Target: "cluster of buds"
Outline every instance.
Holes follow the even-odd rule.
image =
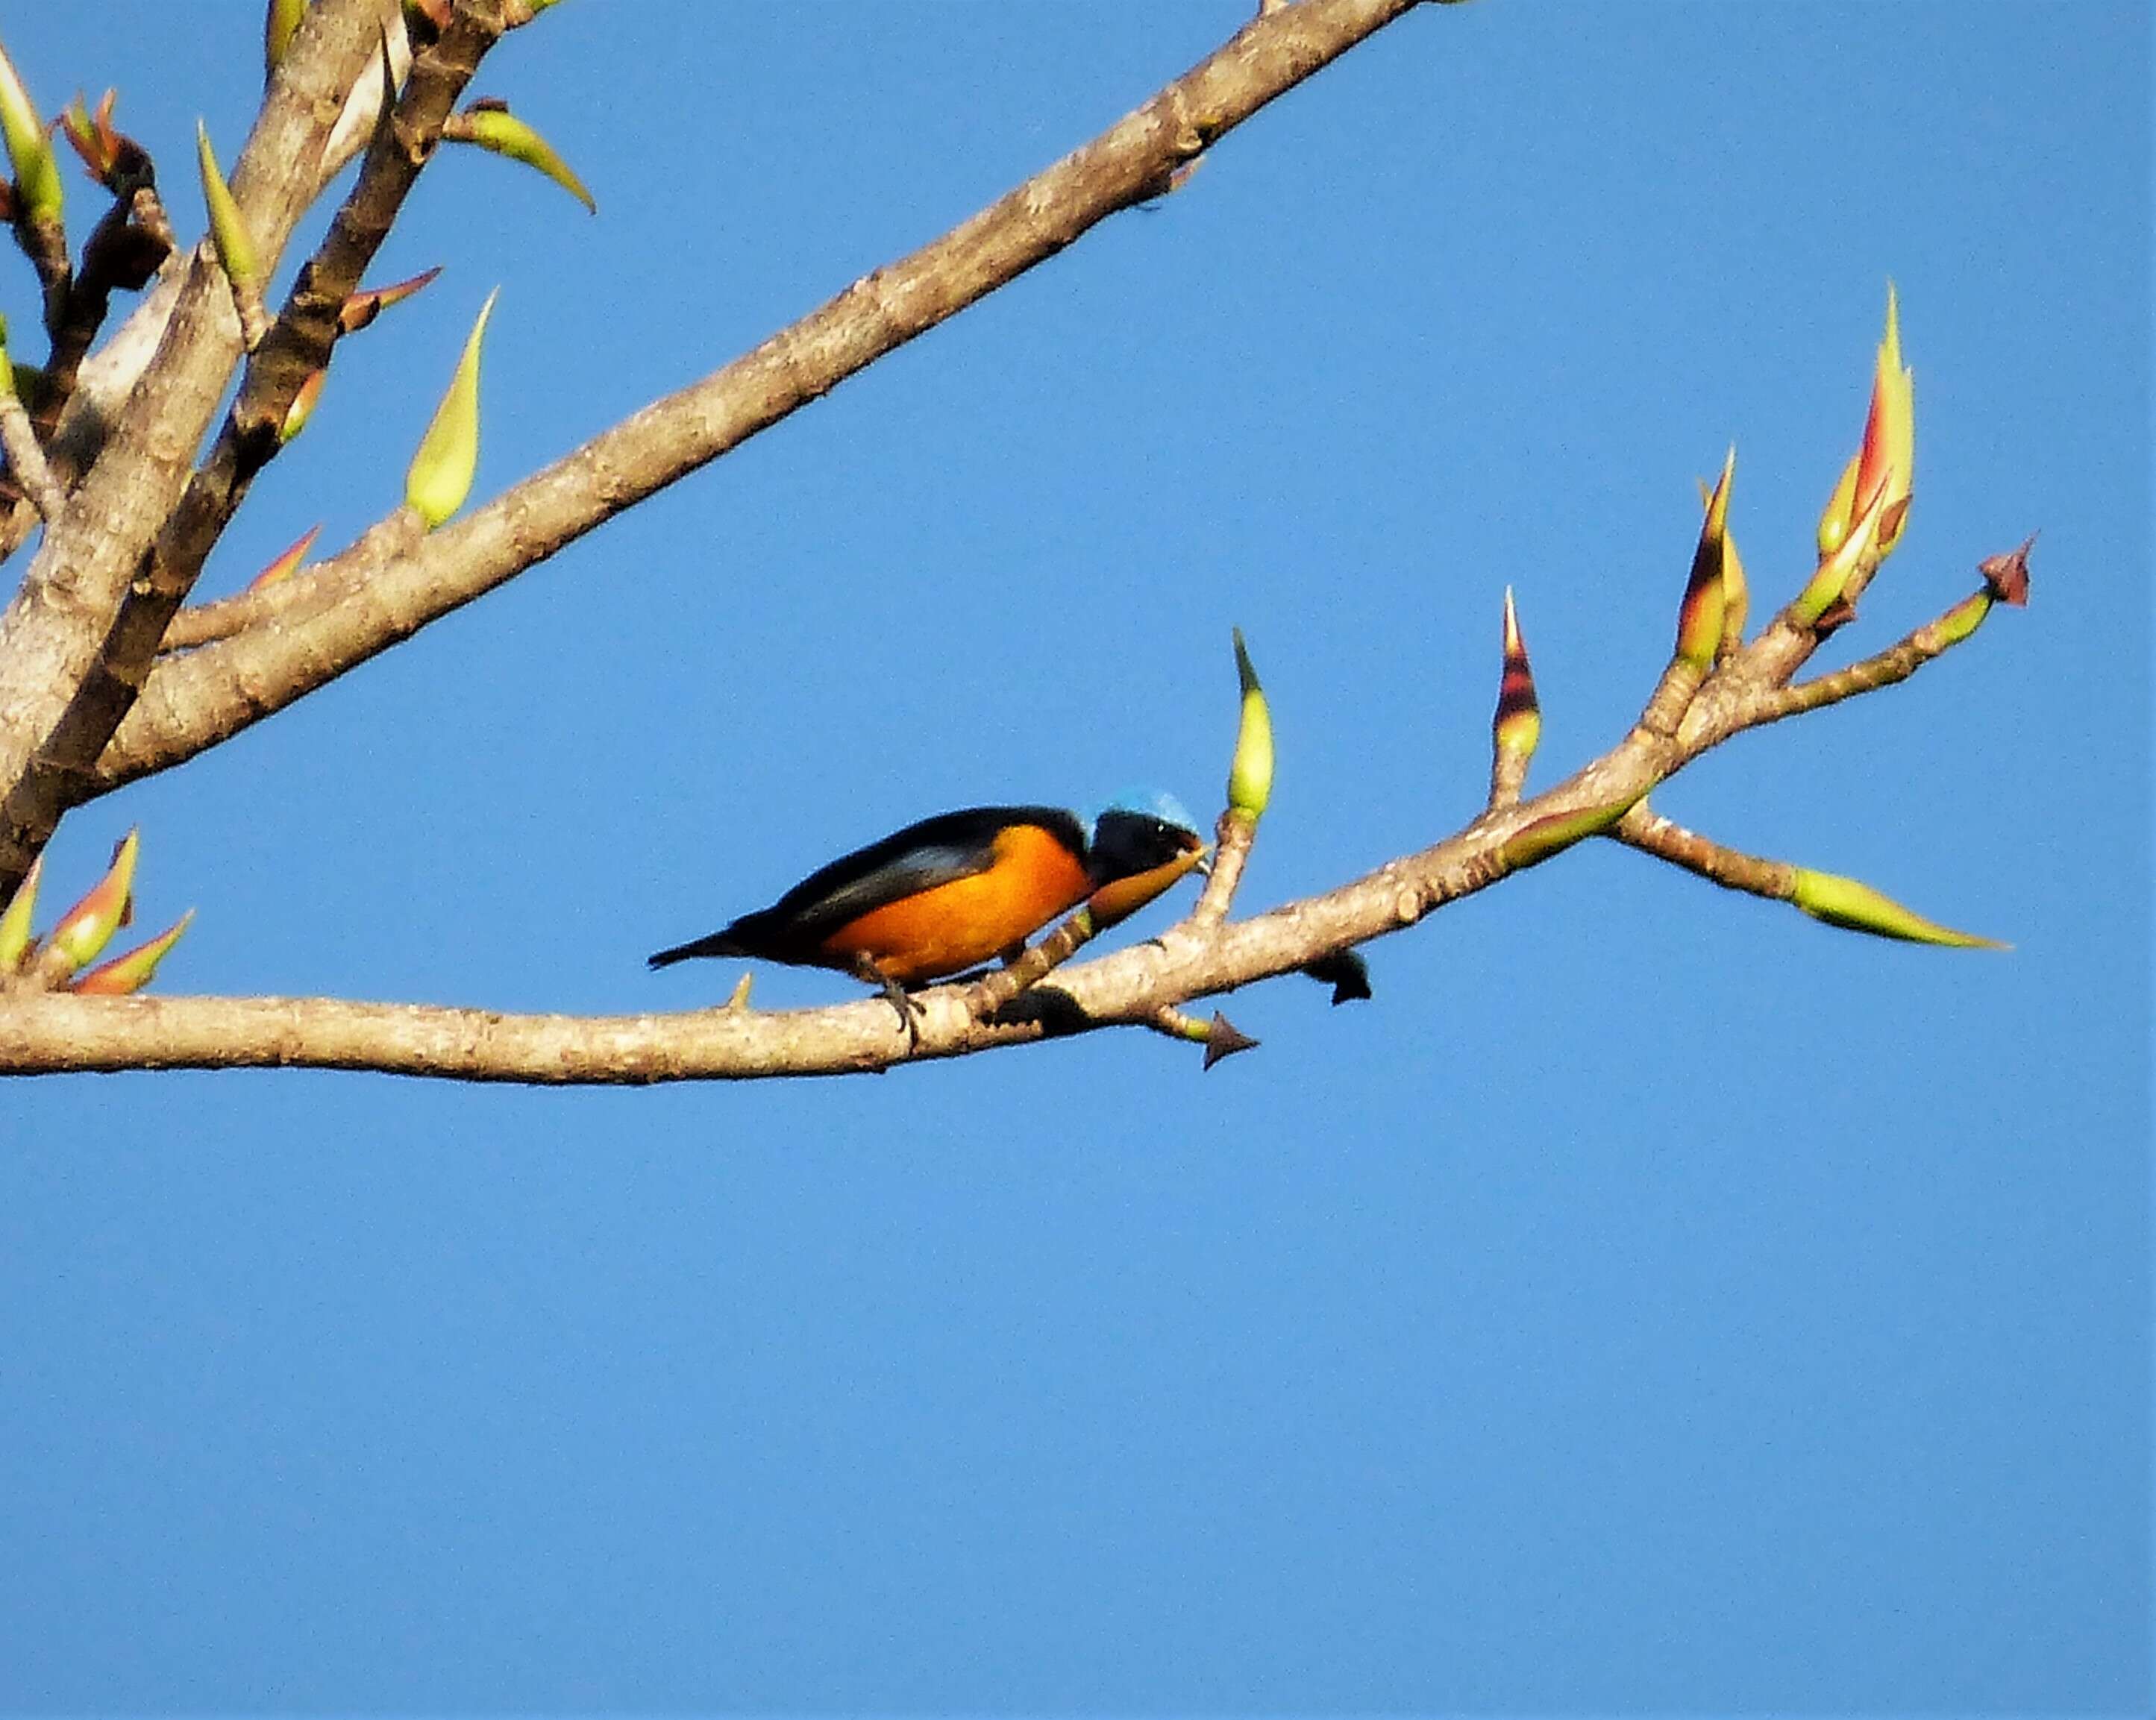
[[[1855,599],[1903,534],[1912,495],[1914,452],[1913,379],[1902,354],[1897,298],[1890,285],[1862,442],[1843,470],[1818,525],[1816,568],[1779,624],[1810,632],[1814,641],[1853,616]],[[1739,855],[1650,816],[1629,824],[1625,839],[1729,886],[1784,901],[1824,922],[1890,938],[1964,947],[2000,947],[1990,940],[1937,924],[1855,879]],[[1732,449],[1714,485],[1702,486],[1704,518],[1679,612],[1672,658],[1641,721],[1653,732],[1671,735],[1701,685],[1743,649],[1750,596],[1743,563],[1728,526],[1736,453]],[[1509,589],[1506,598],[1503,680],[1493,730],[1492,809],[1515,804],[1541,727],[1532,683]],[[1994,603],[2025,601],[2028,543],[1982,564],[1984,587],[1904,643],[1923,660],[1973,634]],[[1496,856],[1506,870],[1535,864],[1591,836],[1614,832],[1640,802],[1628,800],[1545,814],[1511,835]],[[1810,684],[1815,703],[1879,684],[1862,669]]]
[[[1877,352],[1871,401],[1861,446],[1846,464],[1818,524],[1815,570],[1786,614],[1790,623],[1824,634],[1851,618],[1856,593],[1900,541],[1907,522],[1912,488],[1914,435],[1912,374],[1902,361],[1896,294],[1889,285],[1884,333]],[[1702,676],[1742,646],[1750,599],[1745,572],[1727,524],[1736,451],[1731,449],[1717,484],[1702,487],[1703,522],[1680,612],[1673,662]]]
[[[90,177],[116,197],[126,196],[140,186],[154,183],[154,168],[149,154],[133,139],[118,131],[111,122],[117,92],[108,87],[94,113],[80,94],[60,118],[60,129],[81,161]]]
[[[133,883],[139,845],[137,833],[131,831],[116,848],[111,865],[100,881],[56,922],[42,942],[33,935],[32,925],[43,861],[35,862],[0,917],[0,989],[66,990],[86,995],[126,995],[145,987],[193,918],[192,910],[157,937],[99,964],[97,961],[116,933],[132,920]]]

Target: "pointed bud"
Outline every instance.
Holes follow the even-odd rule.
[[[1541,727],[1538,698],[1529,659],[1517,619],[1513,590],[1507,587],[1504,600],[1501,688],[1492,721],[1493,744],[1498,753],[1515,755],[1523,762],[1532,757],[1538,745]]]
[[[1876,494],[1887,498],[1880,532],[1880,554],[1890,554],[1902,534],[1913,484],[1913,374],[1903,363],[1899,331],[1897,298],[1889,282],[1885,332],[1876,358],[1874,389],[1861,452],[1855,505],[1860,510],[1868,507]]]
[[[485,332],[499,290],[489,295],[468,337],[451,383],[424,434],[407,473],[406,500],[432,530],[450,518],[467,500],[475,472],[479,444],[479,391],[480,352]]]
[[[1227,786],[1229,807],[1254,820],[1261,818],[1268,805],[1274,777],[1275,752],[1269,706],[1250,658],[1239,627],[1232,634],[1241,696],[1239,733]]]
[[[1726,608],[1725,572],[1727,510],[1736,454],[1731,447],[1721,475],[1706,504],[1706,514],[1681,609],[1674,656],[1703,673],[1711,668],[1722,640]]]
[[[114,996],[133,994],[148,983],[158,967],[187,930],[195,914],[192,908],[180,920],[157,937],[124,954],[104,963],[73,981],[69,988],[78,994]]]
[[[1748,583],[1733,533],[1725,534],[1723,564],[1723,613],[1722,655],[1731,655],[1742,647],[1748,614]]]
[[[1260,1043],[1236,1028],[1217,1009],[1206,1026],[1204,1033],[1205,1052],[1202,1062],[1202,1071],[1208,1071],[1227,1056],[1256,1047]]]
[[[1877,554],[1881,560],[1894,548],[1902,533],[1912,492],[1914,447],[1912,374],[1902,362],[1897,294],[1889,282],[1885,332],[1876,358],[1874,383],[1861,450],[1845,470],[1820,521],[1819,542],[1821,557],[1833,556],[1874,502],[1882,502]]]
[[[409,298],[430,284],[442,271],[439,264],[417,275],[388,286],[362,290],[346,297],[340,311],[341,332],[351,334],[366,327],[383,311]]]
[[[2001,949],[2010,947],[1994,940],[1949,928],[1925,918],[1869,886],[1845,876],[1797,868],[1795,871],[1792,903],[1813,917],[1837,927],[1891,938],[1948,947]]]
[[[329,373],[326,367],[311,372],[295,391],[279,430],[280,445],[290,443],[305,427],[317,407]]]
[[[59,960],[69,973],[80,970],[101,952],[116,931],[131,918],[131,888],[139,845],[137,832],[131,830],[116,849],[112,864],[105,876],[56,923],[48,941],[48,955]]]
[[[321,527],[318,523],[272,561],[249,583],[248,591],[259,591],[282,582],[296,571],[319,535]]]
[[[2016,608],[2026,605],[2030,577],[2028,557],[2035,538],[2033,534],[2013,552],[1984,559],[1978,567],[1985,581],[1988,591],[1999,601]]]
[[[1874,496],[1871,506],[1862,514],[1834,552],[1820,562],[1810,582],[1791,605],[1791,616],[1797,624],[1808,627],[1818,622],[1829,609],[1843,600],[1845,590],[1860,569],[1876,566],[1879,557],[1877,535],[1888,497],[1882,492]]]
[[[203,189],[210,218],[213,243],[225,273],[236,289],[259,285],[256,250],[236,202],[221,172],[203,125],[198,120],[198,157]]]
[[[588,190],[552,147],[526,122],[511,114],[504,103],[490,98],[476,100],[444,125],[444,140],[466,142],[536,169],[572,194],[595,215],[597,204]]]
[[[32,923],[44,856],[38,856],[0,916],[0,982],[19,970],[33,946]]]
[[[1617,824],[1634,803],[1628,799],[1606,807],[1590,808],[1578,812],[1548,814],[1532,822],[1511,837],[1499,850],[1498,859],[1505,871],[1517,870],[1535,864]]]
[[[1721,655],[1727,657],[1742,647],[1748,616],[1749,586],[1733,534],[1725,528],[1723,537],[1722,585],[1723,593],[1723,624]],[[1702,481],[1698,487],[1703,507],[1712,507],[1712,490]]]
[[[1852,454],[1845,464],[1819,521],[1816,537],[1819,557],[1823,561],[1840,549],[1848,536],[1855,511],[1853,506],[1861,455]]]
[[[264,77],[272,75],[282,61],[305,13],[307,0],[269,0],[264,23]]]
[[[6,53],[0,49],[0,129],[13,172],[13,197],[16,211],[33,220],[58,221],[63,213],[64,198],[57,160],[45,128]]]

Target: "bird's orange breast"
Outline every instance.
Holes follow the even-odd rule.
[[[1091,884],[1078,856],[1039,825],[1014,824],[998,833],[993,844],[993,861],[979,873],[932,887],[863,915],[824,940],[823,949],[834,956],[867,955],[880,973],[902,983],[946,976],[992,959],[1087,897]]]

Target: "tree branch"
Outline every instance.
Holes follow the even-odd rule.
[[[547,557],[618,513],[752,437],[878,359],[1055,254],[1111,214],[1161,193],[1173,174],[1228,131],[1406,11],[1415,0],[1303,0],[1253,21],[1219,49],[1109,130],[937,240],[870,275],[710,377],[646,408],[413,548],[385,552],[381,533],[270,589],[224,600],[203,630],[232,634],[198,650],[161,660],[97,768],[94,793],[182,762],[287,705]]]
[[[239,356],[227,285],[206,246],[193,256],[153,367],[130,398],[110,437],[48,532],[15,599],[0,621],[0,889],[13,890],[49,829],[40,810],[54,795],[44,755],[105,647],[106,633],[144,557],[180,497],[192,461]],[[267,270],[274,263],[318,187],[317,162],[346,94],[377,48],[385,0],[324,0],[309,15],[264,102],[234,174],[233,190]]]
[[[329,362],[344,305],[388,233],[431,155],[454,105],[503,30],[498,0],[466,0],[439,39],[413,59],[405,90],[319,248],[300,269],[282,311],[249,356],[243,380],[214,447],[191,480],[137,576],[130,583],[99,655],[43,752],[35,792],[17,796],[13,810],[24,841],[46,839],[68,807],[90,796],[90,768],[137,698],[166,629],[257,475],[281,446],[281,428],[302,385]]]
[[[1487,809],[1455,834],[1333,891],[1225,923],[1198,911],[1147,942],[1040,977],[1091,932],[1080,921],[1055,932],[1009,974],[924,992],[916,1049],[881,998],[815,1009],[762,1014],[737,1003],[693,1014],[583,1019],[317,999],[88,998],[33,993],[0,1001],[0,1074],[151,1068],[307,1066],[533,1084],[615,1084],[868,1071],[1118,1024],[1192,1035],[1180,1006],[1334,958],[1603,832],[1728,886],[1788,901],[1786,868],[1724,849],[1646,811],[1647,794],[1730,735],[1776,718],[1782,693],[1739,653],[1706,675],[1684,711],[1669,690],[1692,678],[1664,674],[1642,719],[1615,747],[1544,793]]]

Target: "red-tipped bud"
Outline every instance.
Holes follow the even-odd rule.
[[[61,117],[61,129],[91,178],[116,195],[147,178],[151,167],[146,152],[131,139],[116,131],[111,121],[117,92],[109,87],[93,115],[80,94]]]
[[[1538,698],[1527,652],[1518,622],[1512,588],[1507,586],[1504,600],[1501,687],[1492,721],[1493,744],[1497,753],[1512,755],[1524,765],[1537,748],[1542,726]]]
[[[1876,359],[1874,383],[1861,447],[1836,486],[1819,525],[1819,543],[1821,557],[1833,556],[1874,503],[1881,505],[1876,552],[1881,559],[1895,547],[1903,530],[1912,489],[1914,444],[1912,372],[1902,362],[1897,295],[1889,283],[1885,331]]]
[[[1705,518],[1681,608],[1675,651],[1675,657],[1702,672],[1711,668],[1722,642],[1726,610],[1727,516],[1735,459],[1733,445],[1727,455],[1723,470],[1706,504]]]
[[[357,291],[346,298],[340,311],[340,327],[343,333],[353,333],[368,326],[383,311],[409,298],[430,284],[442,271],[439,264],[417,275],[389,285]]]
[[[48,940],[48,953],[70,973],[83,968],[102,952],[117,930],[131,919],[131,888],[139,846],[138,834],[131,829],[117,846],[111,865],[103,878],[58,922]]]
[[[187,930],[195,913],[191,908],[182,918],[157,937],[127,952],[104,963],[73,981],[69,988],[80,994],[114,996],[131,994],[146,986],[162,962]]]
[[[1999,601],[2016,608],[2026,605],[2030,577],[2028,557],[2035,537],[2032,535],[2013,552],[1988,558],[1979,563],[1979,571],[1984,576],[1988,591]]]
[[[322,529],[318,523],[272,561],[249,583],[248,591],[259,591],[280,583],[289,578],[298,569]]]

